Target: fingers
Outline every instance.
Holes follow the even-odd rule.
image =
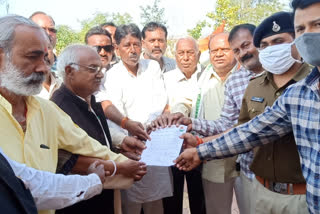
[[[97,168],[97,166],[100,162],[96,160],[97,161],[95,161],[88,167]]]
[[[123,152],[121,153],[130,159],[137,161],[139,161],[141,159],[140,155],[136,154],[137,153],[127,152]]]

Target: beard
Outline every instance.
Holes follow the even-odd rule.
[[[24,76],[22,71],[12,64],[9,58],[7,56],[6,61],[4,67],[0,73],[0,87],[7,89],[8,91],[17,95],[26,96],[30,96],[34,95],[39,94],[42,89],[42,84],[45,79],[45,74],[42,72],[34,72],[30,75],[26,77],[27,76]]]

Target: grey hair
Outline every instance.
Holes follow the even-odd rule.
[[[21,25],[38,29],[42,29],[36,24],[33,21],[21,16],[15,15],[6,15],[8,16],[1,17],[0,20],[0,48],[2,48],[5,52],[6,53],[10,53],[10,51],[12,47],[12,43],[14,39],[15,33],[15,29],[19,26]]]
[[[177,51],[177,47],[178,43],[182,40],[190,40],[194,43],[195,49],[198,54],[199,50],[199,45],[197,41],[192,37],[190,36],[185,36],[183,37],[178,39],[175,45],[175,46],[174,50]]]
[[[62,51],[62,52],[58,58],[57,63],[57,67],[58,75],[63,78],[64,81],[65,79],[65,68],[68,66],[70,66],[77,70],[80,68],[76,65],[70,65],[73,63],[79,63],[79,53],[84,50],[91,50],[98,54],[96,50],[92,47],[87,45],[79,44],[73,44],[68,46]]]

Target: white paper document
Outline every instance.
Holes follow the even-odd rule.
[[[146,141],[146,148],[143,152],[140,160],[150,166],[170,166],[174,164],[173,162],[178,156],[182,146],[183,140],[179,138],[182,134],[186,133],[187,127],[182,125],[178,127],[174,125],[163,129],[159,129],[150,133],[151,141]]]

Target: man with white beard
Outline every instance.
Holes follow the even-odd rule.
[[[88,136],[84,131],[75,125],[70,118],[53,103],[33,96],[40,92],[45,75],[48,71],[47,59],[48,55],[48,40],[43,30],[37,25],[31,21],[21,16],[5,16],[0,19],[0,119],[0,131],[1,139],[0,146],[4,152],[9,158],[37,169],[52,172],[56,172],[58,149],[64,149],[70,152],[90,157],[97,158],[107,170],[112,163],[106,160],[111,159],[118,163],[123,162],[132,164],[129,170],[125,170],[121,167],[117,169],[118,174],[122,174],[130,179],[140,179],[146,172],[146,168],[144,164],[134,161],[128,160],[123,155],[119,155],[112,152],[107,148]],[[87,169],[87,166],[77,162],[75,165],[81,169]],[[54,211],[44,211],[38,213],[54,213]]]

